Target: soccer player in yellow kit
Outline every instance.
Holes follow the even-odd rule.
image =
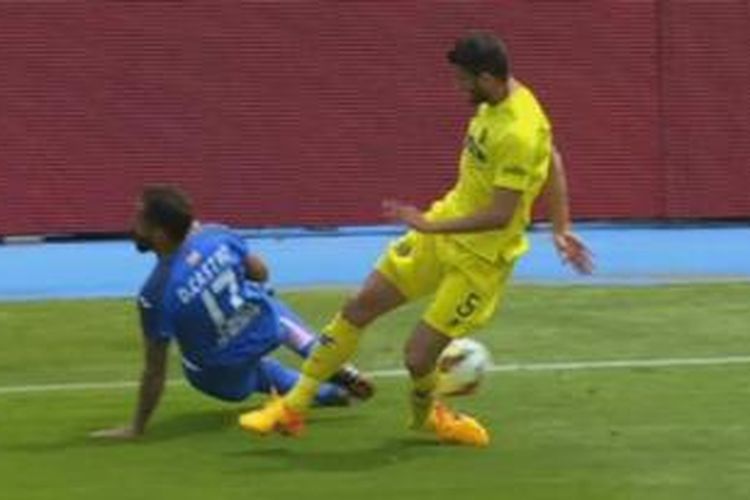
[[[274,431],[294,435],[299,434],[317,387],[354,354],[363,329],[379,316],[417,298],[430,295],[433,299],[405,345],[405,362],[412,379],[410,427],[435,433],[441,441],[478,446],[489,444],[489,434],[475,418],[449,410],[435,398],[437,358],[453,339],[468,335],[486,323],[495,313],[517,259],[529,249],[525,231],[530,221],[534,200],[545,190],[553,224],[554,242],[563,260],[580,272],[591,273],[593,261],[584,243],[571,232],[564,167],[553,143],[550,122],[530,89],[511,77],[506,49],[501,41],[490,33],[478,32],[459,39],[446,57],[455,68],[460,88],[468,93],[477,111],[469,123],[455,186],[425,213],[412,206],[391,200],[384,202],[385,215],[408,225],[412,230],[389,246],[364,284],[324,329],[324,339],[304,364],[299,382],[285,397],[272,399],[261,409],[240,416],[241,427],[263,435]]]

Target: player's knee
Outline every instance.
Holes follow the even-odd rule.
[[[364,288],[347,300],[344,309],[345,316],[352,322],[358,326],[362,327],[368,324],[381,314],[380,301],[376,294]]]
[[[385,279],[377,274],[373,274],[366,282],[364,286],[352,297],[347,302],[344,309],[345,316],[351,321],[361,327],[365,326],[380,316],[398,307],[406,301],[406,297],[395,287],[386,282]]]
[[[226,402],[234,403],[235,402],[241,402],[249,397],[249,393],[241,392],[227,392],[218,391],[211,393],[206,393],[216,399]]]
[[[248,398],[252,391],[246,387],[225,387],[221,385],[197,379],[198,378],[188,376],[187,378],[191,386],[205,395],[224,402],[241,402]]]

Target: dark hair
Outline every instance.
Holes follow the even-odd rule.
[[[508,54],[504,44],[497,36],[487,32],[473,32],[466,36],[456,40],[454,48],[447,53],[447,58],[449,62],[475,75],[486,72],[498,78],[507,79],[510,71]]]
[[[177,188],[170,186],[149,186],[144,188],[141,194],[141,200],[143,204],[143,217],[146,222],[161,229],[172,239],[176,241],[182,241],[189,232],[193,222],[193,212],[192,205],[187,195]]]

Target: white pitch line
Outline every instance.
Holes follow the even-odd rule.
[[[114,382],[88,383],[71,383],[49,384],[9,386],[0,386],[0,395],[11,394],[41,393],[48,392],[60,392],[64,391],[69,392],[80,391],[135,388],[140,384],[136,381],[112,381]],[[176,380],[167,380],[167,385],[174,386],[185,385],[185,381],[178,379]]]
[[[611,369],[658,368],[671,368],[705,366],[717,366],[750,364],[750,355],[739,355],[722,357],[641,359],[565,362],[548,362],[495,365],[491,366],[488,371],[493,373],[508,372],[538,372],[561,371],[577,371]],[[109,390],[135,388],[139,385],[137,381],[116,381],[115,382],[43,384],[34,385],[0,386],[0,395],[71,391]],[[368,372],[372,376],[376,378],[391,378],[405,376],[407,371],[400,369],[385,369]],[[174,386],[186,385],[183,380],[168,380],[167,384]]]
[[[701,366],[716,366],[740,364],[750,364],[750,355],[746,356],[735,356],[704,358],[678,358],[644,359],[611,360],[599,361],[561,362],[546,362],[513,364],[493,365],[487,370],[494,373],[503,372],[536,372],[559,371],[572,371],[614,369],[651,368],[663,368]],[[391,369],[371,372],[372,375],[378,378],[386,378],[397,377],[406,375],[406,371],[401,369]]]

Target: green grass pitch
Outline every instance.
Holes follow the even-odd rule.
[[[305,439],[259,438],[244,434],[235,424],[237,413],[262,401],[258,397],[236,406],[215,402],[182,385],[170,386],[145,438],[132,444],[97,443],[86,437],[89,431],[128,422],[136,395],[133,388],[8,393],[7,388],[43,384],[135,380],[140,370],[140,348],[135,310],[130,301],[106,300],[0,304],[0,498],[10,500],[55,499],[323,499],[570,499],[574,500],[655,499],[750,499],[750,364],[492,373],[477,396],[454,400],[454,405],[481,418],[491,430],[494,443],[487,449],[475,450],[438,445],[405,431],[407,380],[398,377],[378,379],[378,396],[367,405],[315,412]],[[496,364],[678,358],[716,358],[750,354],[750,284],[716,284],[632,288],[512,286],[500,315],[477,337],[493,351]],[[373,325],[364,342],[357,361],[366,371],[400,367],[401,347],[410,326],[418,317],[422,306],[415,303]],[[340,304],[345,292],[330,290],[284,294],[284,298],[319,328]],[[172,358],[171,378],[179,378],[178,361]]]

